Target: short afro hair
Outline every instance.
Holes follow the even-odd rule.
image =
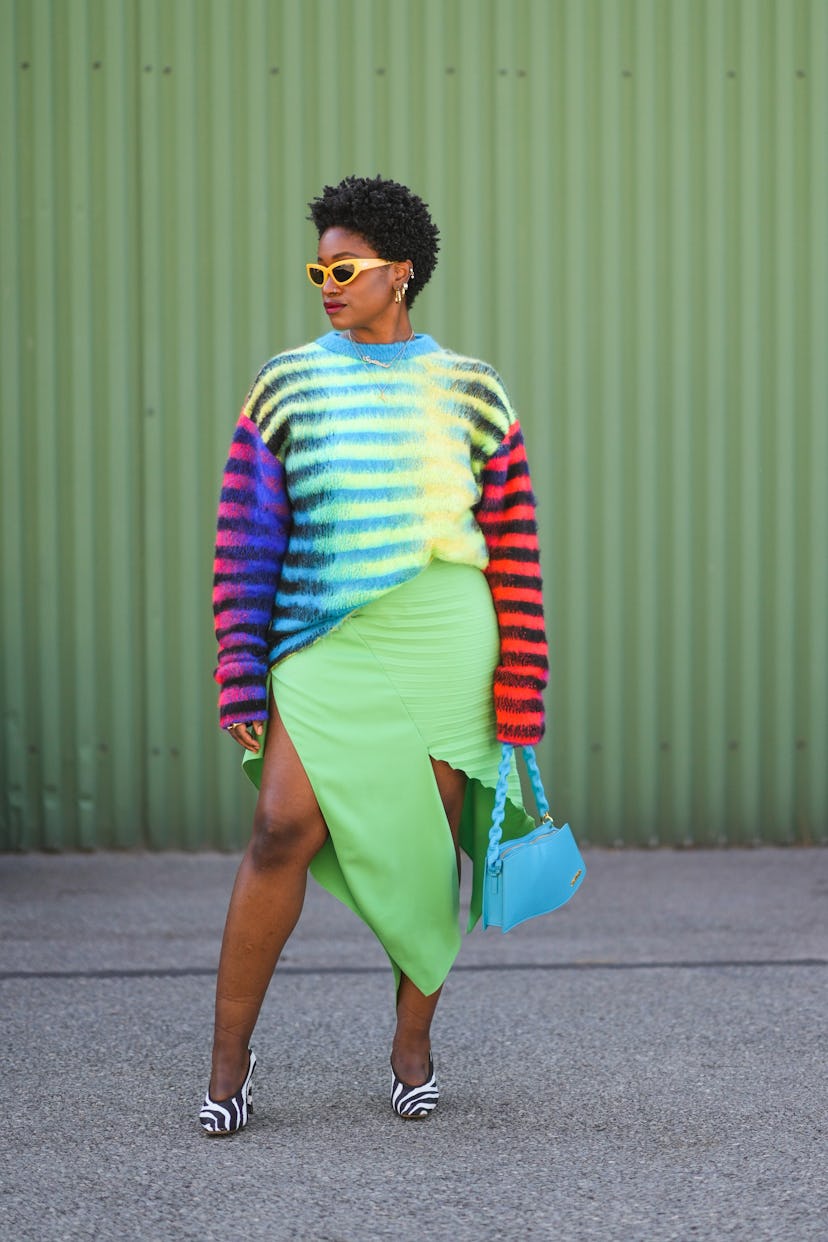
[[[412,260],[414,277],[406,294],[406,304],[411,306],[417,294],[429,280],[436,265],[439,246],[439,232],[424,201],[402,184],[378,176],[374,178],[346,177],[336,187],[325,186],[321,195],[309,203],[310,216],[320,236],[331,227],[339,227],[357,233],[383,258],[393,261]]]

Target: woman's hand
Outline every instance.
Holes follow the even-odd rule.
[[[264,721],[254,721],[254,722],[236,723],[230,726],[226,730],[235,741],[245,749],[254,753],[258,752],[261,746],[257,739],[261,737],[264,731]]]

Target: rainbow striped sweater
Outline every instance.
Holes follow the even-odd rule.
[[[483,362],[444,350],[428,335],[415,336],[401,360],[387,370],[366,363],[348,339],[332,331],[316,341],[278,355],[262,368],[248,393],[233,436],[219,504],[213,599],[218,652],[220,724],[267,719],[267,672],[272,665],[325,635],[355,610],[415,576],[434,558],[476,566],[486,573],[497,613],[501,645],[493,690],[499,740],[522,744],[538,742],[545,728],[542,695],[548,673],[535,510],[521,430],[497,373]],[[399,344],[358,347],[380,361],[390,361],[399,351]]]

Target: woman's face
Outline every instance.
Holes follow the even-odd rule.
[[[402,319],[407,326],[408,320],[404,302],[397,304],[394,299],[395,280],[398,285],[404,277],[407,264],[393,263],[389,266],[363,270],[352,282],[340,287],[329,273],[321,289],[323,305],[333,327],[339,331],[354,331],[363,341],[395,340]],[[326,267],[346,258],[383,258],[359,234],[343,228],[334,227],[324,231],[319,240],[318,261]]]

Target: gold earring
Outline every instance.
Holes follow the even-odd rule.
[[[401,288],[397,287],[395,290],[395,301],[398,305],[402,302],[403,292]]]

